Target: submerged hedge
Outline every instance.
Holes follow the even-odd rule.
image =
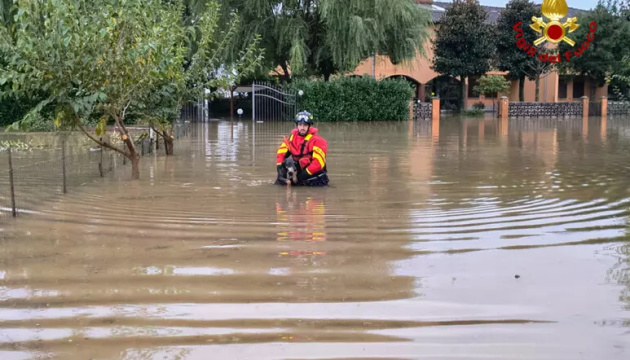
[[[414,94],[413,89],[407,81],[395,79],[386,79],[377,81],[370,77],[343,77],[328,82],[320,81],[310,81],[295,79],[290,86],[295,90],[304,90],[303,96],[298,98],[298,105],[299,111],[306,110],[312,113],[318,122],[344,121],[400,121],[409,119],[409,103]]]

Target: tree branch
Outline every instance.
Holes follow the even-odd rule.
[[[107,143],[97,139],[88,132],[85,128],[82,123],[78,122],[77,125],[88,137],[99,145],[103,147],[105,147],[117,152],[127,157],[128,157],[128,154],[121,150]]]

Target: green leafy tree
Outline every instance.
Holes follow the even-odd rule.
[[[243,20],[241,36],[248,40],[254,34],[261,34],[261,46],[265,51],[266,68],[282,68],[286,81],[290,80],[290,74],[322,75],[326,81],[332,74],[352,70],[363,60],[374,54],[387,56],[396,64],[415,57],[419,53],[424,54],[423,45],[429,38],[430,13],[412,0],[306,0],[302,1],[288,0],[222,0],[227,5],[226,9],[236,10]]]
[[[510,82],[502,76],[496,75],[484,75],[478,79],[478,85],[474,89],[475,92],[486,95],[494,93],[504,93],[508,90],[510,86]],[[494,98],[493,100],[493,110],[495,107]]]
[[[620,68],[616,74],[612,74],[606,81],[610,84],[609,91],[612,99],[618,100],[622,100],[626,101],[630,100],[630,56],[625,56],[622,62],[622,68]]]
[[[579,28],[571,34],[577,45],[572,47],[564,43],[560,44],[559,51],[564,60],[567,52],[573,54],[568,61],[562,61],[560,69],[566,74],[585,75],[594,80],[591,87],[589,97],[594,95],[595,87],[603,85],[612,74],[623,74],[625,67],[623,60],[624,55],[627,55],[630,48],[630,19],[627,18],[629,14],[626,5],[616,0],[607,0],[604,4],[601,0],[594,9],[578,18]],[[597,26],[593,40],[588,49],[582,51],[580,56],[575,56],[575,52],[586,39],[590,22],[595,22]]]
[[[540,5],[535,4],[529,0],[511,0],[501,12],[497,21],[496,63],[499,70],[508,72],[508,75],[511,80],[519,80],[519,100],[524,102],[524,87],[525,79],[537,80],[545,68],[539,66],[540,61],[535,57],[530,56],[525,52],[516,46],[515,30],[512,28],[521,21],[520,27],[523,31],[523,37],[529,45],[533,43],[539,35],[529,28],[533,16],[540,17],[541,15]]]
[[[3,94],[25,96],[43,90],[50,94],[48,98],[41,102],[21,120],[9,127],[15,129],[24,128],[48,104],[55,104],[55,126],[62,127],[78,128],[99,145],[109,148],[126,156],[131,161],[133,178],[139,178],[139,156],[125,122],[130,106],[143,101],[153,92],[158,84],[165,81],[177,81],[181,76],[181,70],[186,48],[183,39],[184,32],[179,24],[181,9],[178,4],[168,4],[158,0],[130,0],[124,1],[106,0],[96,3],[86,0],[19,0],[15,23],[16,31],[12,40],[6,27],[1,30],[2,46],[9,55],[1,76],[0,83],[9,82],[13,85]],[[113,120],[125,147],[120,147],[102,140],[109,119]],[[96,128],[96,136],[86,129],[85,122],[96,110],[103,114]]]
[[[432,67],[438,73],[460,78],[460,108],[465,110],[465,82],[468,76],[485,74],[490,68],[490,62],[495,50],[492,27],[484,23],[488,15],[478,2],[474,0],[454,0],[452,6],[446,10],[436,34],[436,38],[434,42],[434,55]]]
[[[189,48],[195,49],[183,70],[182,76],[173,81],[164,81],[149,97],[145,104],[140,104],[140,111],[144,116],[144,120],[164,141],[166,155],[173,155],[173,123],[179,119],[183,105],[191,101],[196,101],[213,97],[217,90],[229,90],[245,76],[251,75],[259,68],[263,58],[263,53],[259,48],[260,36],[254,34],[235,55],[232,51],[236,48],[232,46],[240,29],[241,23],[238,16],[234,13],[228,14],[230,21],[226,24],[222,24],[220,7],[217,2],[211,1],[200,7],[189,2],[187,6],[194,5],[195,13],[192,23],[197,24],[193,33],[201,35],[193,39],[189,38]],[[184,25],[189,21],[184,19]],[[207,90],[214,90],[207,94]]]

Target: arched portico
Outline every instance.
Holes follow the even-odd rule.
[[[410,84],[414,89],[414,95],[417,100],[425,101],[425,84],[420,83],[419,81],[414,78],[410,76],[404,75],[392,75],[385,78],[390,79],[397,79],[404,80],[410,83]]]

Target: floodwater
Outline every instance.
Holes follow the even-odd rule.
[[[18,218],[0,217],[0,359],[339,359],[628,359],[630,355],[630,118],[538,120],[444,119],[438,127],[426,121],[409,123],[321,124],[320,133],[329,141],[330,188],[288,188],[273,186],[276,148],[292,125],[268,123],[228,122],[195,123],[188,137],[178,140],[175,157],[144,156],[140,181],[130,181],[128,167],[39,205],[36,213],[21,213]]]

